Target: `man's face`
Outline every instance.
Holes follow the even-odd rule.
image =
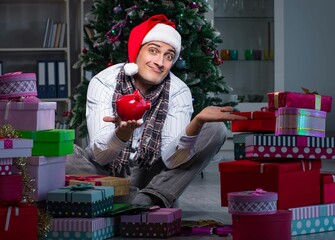
[[[163,81],[169,72],[173,64],[173,61],[175,57],[175,51],[172,46],[160,41],[153,41],[143,45],[140,50],[136,60],[136,64],[138,65],[139,69],[138,73],[135,76],[135,81],[137,86],[143,93],[147,93],[153,85],[157,85]]]

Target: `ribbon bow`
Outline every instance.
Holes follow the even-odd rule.
[[[309,89],[302,87],[301,88],[305,94],[314,94],[319,95],[318,92],[314,91],[312,93]]]
[[[93,189],[95,187],[91,184],[76,184],[78,185],[74,185],[71,187],[71,191],[84,191],[89,189]]]
[[[9,227],[10,220],[11,216],[12,209],[14,206],[15,210],[15,216],[18,216],[19,214],[19,207],[21,206],[25,206],[28,204],[26,203],[15,200],[11,201],[3,201],[0,203],[0,207],[1,206],[7,207],[7,211],[5,225],[5,231],[8,231]]]
[[[266,191],[260,188],[255,189],[257,190],[251,192],[251,194],[256,195],[258,195],[266,193]]]

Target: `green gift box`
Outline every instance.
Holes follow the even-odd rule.
[[[18,131],[21,135],[22,139],[23,138],[33,139],[34,142],[32,150],[32,156],[62,156],[74,153],[74,145],[75,131],[71,129],[51,129],[53,130],[29,131]]]
[[[90,184],[78,184],[80,185],[69,186],[61,188],[56,189],[48,192],[47,197],[47,204],[48,210],[53,217],[75,217],[88,218],[101,216],[106,213],[110,212],[113,208],[114,187],[108,186],[94,186]]]

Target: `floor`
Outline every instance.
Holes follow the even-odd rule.
[[[231,217],[226,207],[221,207],[220,198],[220,176],[218,168],[218,163],[221,161],[230,161],[233,157],[233,151],[221,150],[203,172],[203,176],[201,175],[194,179],[179,199],[179,207],[182,208],[183,214],[183,220],[192,220],[196,221],[201,220],[212,220],[229,225],[231,224]],[[335,231],[330,232],[297,236],[292,237],[292,240],[331,240],[335,239]],[[202,235],[194,235],[190,236],[179,236],[168,238],[175,240],[184,239],[205,240],[214,239],[233,240],[232,236]],[[335,170],[335,161],[331,160],[325,160],[322,164],[322,170]],[[126,239],[121,237],[116,237],[115,239]]]

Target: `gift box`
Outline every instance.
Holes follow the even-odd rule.
[[[0,158],[0,175],[12,175],[12,171],[13,159],[11,158]]]
[[[114,187],[114,196],[119,196],[128,195],[129,191],[130,179],[126,178],[114,177],[103,175],[102,175],[77,174],[79,175],[66,175],[65,177],[65,181],[66,185],[73,185],[86,183],[90,183],[96,186],[110,186]]]
[[[268,192],[258,188],[258,189],[252,191],[232,192],[228,193],[228,212],[232,214],[241,215],[253,215],[272,214],[277,211],[277,204],[278,194],[274,192]]]
[[[279,108],[276,112],[276,116],[275,135],[297,135],[308,136],[325,137],[326,123],[326,117],[327,113],[325,111],[306,109],[300,108],[282,107],[284,108]]]
[[[323,232],[334,231],[335,227],[335,204],[322,204],[318,205],[314,205],[294,208],[289,209],[292,213],[292,220],[291,224],[292,228],[292,236]]]
[[[38,214],[36,206],[30,204],[26,204],[20,203],[13,206],[0,206],[0,239],[7,240],[32,240],[38,239]]]
[[[47,206],[50,213],[53,217],[81,217],[86,218],[102,216],[104,214],[112,210],[113,205],[114,189],[113,187],[105,186],[93,186],[90,184],[82,184],[80,185],[68,186],[47,192]]]
[[[292,213],[288,210],[277,210],[276,213],[267,215],[232,215],[233,235],[233,240],[287,240],[291,240],[291,225]]]
[[[181,232],[181,222],[182,210],[178,208],[161,208],[154,211],[143,212],[139,214],[131,215],[121,215],[121,235],[124,237],[131,237],[154,238],[168,238],[177,234]]]
[[[232,121],[232,132],[273,132],[275,131],[276,121],[276,117],[275,112],[253,111],[255,112],[234,112],[235,115],[238,115],[243,116],[249,118],[246,120],[236,120]]]
[[[51,129],[53,130],[37,131],[18,131],[23,138],[33,139],[34,143],[32,150],[32,156],[62,156],[74,153],[74,145],[75,131],[72,129]]]
[[[0,125],[8,123],[16,130],[44,130],[53,129],[55,125],[55,118],[56,102],[40,102],[36,103],[26,102],[0,102]]]
[[[324,137],[304,136],[286,135],[264,134],[248,134],[245,138],[245,146],[251,146],[255,145],[260,146],[278,146],[301,147],[305,147],[326,148],[335,148],[335,137]]]
[[[281,160],[290,159],[335,159],[335,148],[328,148],[306,147],[300,147],[278,146],[246,146],[245,148],[246,158],[273,160],[271,159],[283,159]]]
[[[27,157],[32,155],[32,153],[33,141],[29,139],[17,138],[0,138],[0,154],[1,158],[6,158]]]
[[[30,175],[35,181],[32,182],[32,186],[33,186],[35,190],[32,194],[33,199],[36,201],[46,200],[48,192],[65,186],[65,172],[66,156],[51,157],[39,156],[35,156],[27,158],[27,169]]]
[[[317,159],[313,160],[300,160],[278,162],[274,161],[270,162],[250,160],[244,160],[225,162],[219,162],[221,198],[221,206],[228,206],[227,194],[231,192],[248,191],[252,189],[260,188],[266,191],[278,193],[277,209],[286,209],[292,207],[311,205],[320,203],[320,178],[321,160]]]
[[[1,191],[0,198],[0,202],[3,201],[21,201],[22,199],[22,176],[17,174],[12,174],[14,175],[10,175],[0,176],[0,193]]]
[[[71,239],[78,239],[82,240],[86,239],[93,240],[99,240],[111,238],[115,235],[115,222],[114,218],[106,217],[104,218],[100,217],[95,218],[53,218],[51,221],[51,228],[46,237],[45,238],[46,240]]]
[[[321,173],[321,203],[335,203],[335,174],[331,173]]]
[[[8,73],[0,76],[0,100],[16,98],[17,97],[33,96],[37,96],[36,81],[36,74],[34,73],[30,73],[15,72],[11,73]]]
[[[287,107],[300,108],[320,110],[327,112],[330,112],[332,107],[332,96],[323,96],[316,94],[309,94],[293,92],[285,91],[283,92],[274,92],[268,93],[268,109],[273,110],[283,107]]]

